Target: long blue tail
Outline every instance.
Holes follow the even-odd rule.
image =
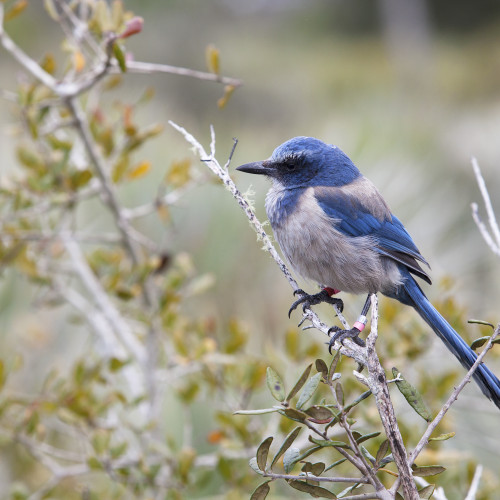
[[[415,308],[420,315],[439,337],[465,368],[469,370],[476,360],[477,356],[469,346],[432,305],[408,271],[404,284],[399,287],[396,293],[392,296],[404,304],[410,305]],[[484,393],[496,406],[500,408],[500,381],[482,362],[473,375],[474,379]]]

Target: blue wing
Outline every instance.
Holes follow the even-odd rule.
[[[376,241],[374,250],[406,266],[410,272],[431,283],[429,276],[421,267],[417,261],[428,264],[419,251],[411,237],[397,217],[391,214],[380,194],[375,189],[372,184],[362,178],[362,182],[356,181],[359,187],[356,197],[351,189],[347,190],[342,188],[325,186],[316,187],[314,191],[317,202],[324,212],[332,219],[336,221],[335,228],[350,237],[371,236]]]

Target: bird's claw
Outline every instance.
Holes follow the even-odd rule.
[[[332,333],[329,343],[329,353],[332,354],[332,349],[335,343],[338,341],[342,344],[345,339],[350,338],[353,342],[362,347],[366,346],[364,340],[359,337],[360,331],[358,328],[354,327],[349,330],[340,329],[338,326],[334,326],[329,329],[328,334]]]
[[[294,290],[294,295],[301,295],[301,297],[294,302],[291,306],[288,313],[289,318],[291,314],[301,303],[303,311],[313,305],[316,305],[325,302],[337,306],[340,312],[344,311],[343,310],[343,302],[341,299],[332,297],[330,295],[325,289],[320,292],[312,295],[308,294],[301,289]]]

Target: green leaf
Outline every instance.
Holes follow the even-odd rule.
[[[342,406],[344,405],[344,395],[342,386],[340,382],[338,382],[335,386],[335,392],[338,404]]]
[[[306,483],[307,482],[297,480],[293,480],[289,481],[289,485],[295,489],[304,492],[309,493],[311,496],[316,497],[331,499],[338,499],[333,493],[326,489],[321,487]]]
[[[415,476],[423,477],[436,475],[442,473],[447,469],[445,467],[437,465],[421,466],[416,466],[414,463],[412,466],[412,474]]]
[[[255,489],[250,498],[250,500],[264,500],[267,496],[270,490],[270,488],[269,483],[272,481],[270,480],[267,481],[261,484]]]
[[[336,354],[333,358],[329,368],[328,376],[328,380],[332,380],[332,378],[334,374],[338,363],[341,358],[341,354],[338,350]]]
[[[449,432],[451,433],[442,434],[436,437],[432,437],[427,441],[444,441],[449,439],[455,436],[456,433],[454,432]]]
[[[392,454],[392,453],[388,455],[379,462],[379,467],[383,467],[388,464],[392,462],[394,462],[394,458]]]
[[[389,447],[389,443],[388,439],[387,439],[383,441],[378,450],[375,459],[376,457],[376,463],[380,465],[381,460],[385,457],[388,451]]]
[[[319,476],[324,472],[325,468],[325,464],[322,462],[318,462],[316,463],[306,462],[302,468],[303,473],[304,472],[309,473],[315,476]]]
[[[372,464],[373,466],[376,462],[376,461],[375,457],[372,456],[364,446],[361,446],[360,448],[362,453],[365,458],[369,460]]]
[[[109,368],[111,372],[116,372],[118,371],[125,366],[130,362],[130,359],[124,360],[114,357],[112,357],[109,361]]]
[[[372,394],[371,390],[368,390],[360,395],[356,400],[344,407],[344,413],[346,413],[356,406],[362,401],[367,398]]]
[[[93,470],[101,470],[103,469],[103,465],[101,463],[96,457],[89,457],[87,461],[87,465]]]
[[[124,73],[127,71],[126,60],[125,55],[122,50],[119,44],[115,42],[113,45],[113,54],[117,61],[121,71]]]
[[[493,324],[490,323],[483,320],[473,319],[471,319],[467,321],[470,324],[478,324],[482,325],[489,326],[493,329],[495,328]]]
[[[326,440],[321,440],[314,438],[311,436],[308,437],[309,441],[319,446],[324,447],[338,447],[348,449],[350,449],[350,446],[346,443],[342,441]]]
[[[277,401],[282,402],[285,398],[285,393],[283,381],[276,371],[272,368],[268,366],[266,374],[266,381],[269,389],[272,395]]]
[[[263,474],[263,472],[259,467],[257,463],[257,459],[254,457],[249,460],[249,466],[257,473],[261,475]]]
[[[492,336],[485,336],[474,340],[470,345],[471,349],[475,350],[480,347],[487,343],[491,337]],[[496,338],[492,343],[493,344],[499,344],[500,342],[500,338]]]
[[[291,431],[286,437],[284,441],[278,451],[275,455],[270,466],[271,469],[279,459],[288,449],[293,443],[296,438],[300,432],[302,428],[301,427],[297,427]]]
[[[266,470],[267,459],[270,447],[274,437],[268,437],[260,444],[257,450],[256,455],[257,464],[260,470]]]
[[[327,380],[328,378],[328,367],[323,359],[316,359],[315,364],[316,370],[321,373],[324,379]]]
[[[110,431],[103,429],[97,429],[92,437],[91,442],[94,449],[97,454],[100,455],[104,454],[104,452],[108,450],[111,437]]]
[[[306,382],[312,367],[311,363],[304,371],[299,379],[286,398],[286,401],[289,402],[299,391],[304,385]]]
[[[110,448],[109,452],[112,459],[114,459],[118,458],[124,454],[128,447],[128,443],[129,442],[126,441],[122,442],[122,443]]]
[[[283,458],[283,462],[285,473],[290,473],[294,466],[300,458],[300,452],[299,448],[291,447],[284,452]]]
[[[301,454],[298,461],[302,461],[306,459],[308,457],[313,454],[317,451],[322,449],[322,447],[320,446],[314,446],[312,447]]]
[[[314,405],[304,411],[310,417],[318,421],[328,421],[334,417],[332,411],[324,406]]]
[[[296,407],[297,409],[301,409],[307,401],[309,401],[314,394],[320,382],[322,375],[320,372],[311,377],[308,381],[304,387],[297,402]]]
[[[308,416],[307,414],[299,410],[297,410],[293,408],[287,408],[283,410],[278,410],[278,412],[286,417],[295,421],[302,422],[309,417]]]
[[[427,500],[431,499],[433,493],[436,485],[430,484],[419,490],[418,489],[419,498],[423,500]]]
[[[413,409],[425,420],[429,423],[432,419],[432,416],[425,403],[420,393],[410,383],[403,379],[395,382],[399,390]],[[396,378],[400,373],[398,369],[394,367],[392,370],[393,376]]]
[[[359,444],[370,439],[379,435],[382,432],[378,431],[377,432],[373,432],[368,434],[363,435],[356,439],[356,442]]]
[[[341,464],[347,460],[346,458],[343,458],[336,461],[329,466],[323,471],[326,472]]]
[[[239,410],[234,412],[233,414],[236,415],[258,415],[277,412],[280,408],[265,408],[267,409],[247,410]]]

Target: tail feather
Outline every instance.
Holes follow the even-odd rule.
[[[469,370],[476,361],[477,356],[470,347],[441,315],[434,307],[427,298],[417,283],[409,273],[404,283],[395,294],[395,298],[408,305],[413,306],[423,319],[433,330],[466,369]],[[487,366],[481,363],[472,376],[483,392],[496,406],[500,408],[500,380],[489,370]]]

